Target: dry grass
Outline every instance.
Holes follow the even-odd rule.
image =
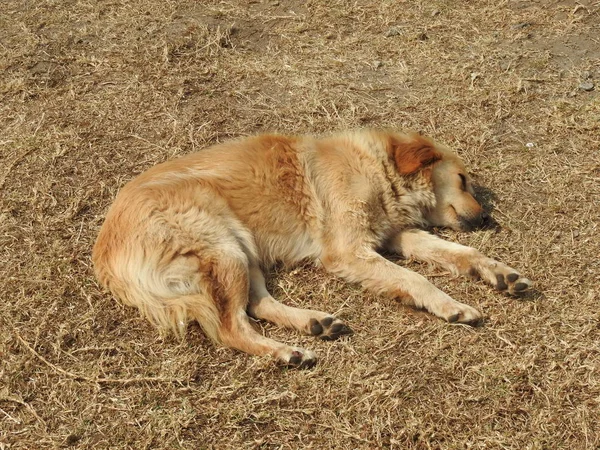
[[[324,1],[168,1],[4,0],[0,6],[0,311],[0,448],[311,448],[598,448],[600,444],[600,242],[598,238],[600,218],[600,4],[596,1]],[[518,268],[537,283],[538,293],[523,301],[509,299],[480,284],[449,279],[429,268],[406,262],[458,299],[477,306],[488,316],[481,329],[450,325],[366,294],[313,268],[273,272],[270,283],[276,297],[288,303],[337,312],[357,331],[353,337],[332,343],[319,342],[260,323],[266,334],[315,349],[322,360],[314,371],[286,371],[266,360],[215,347],[192,325],[184,342],[161,337],[131,309],[123,308],[97,287],[90,266],[90,250],[108,205],[124,182],[155,163],[231,137],[272,130],[294,133],[320,132],[360,126],[386,126],[418,129],[455,147],[468,162],[479,182],[492,190],[485,196],[502,230],[462,234],[443,232],[448,238],[474,246]],[[597,85],[591,93],[578,88],[586,79]]]

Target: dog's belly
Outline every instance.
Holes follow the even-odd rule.
[[[265,202],[264,196],[261,200],[250,203],[246,203],[244,208],[230,203],[237,217],[247,228],[254,240],[260,263],[267,266],[277,262],[281,262],[287,265],[292,265],[300,261],[308,259],[314,260],[320,256],[321,249],[315,227],[311,227],[313,221],[308,218],[296,207],[285,202],[278,201]]]
[[[315,260],[319,258],[321,251],[321,247],[308,233],[298,230],[299,232],[288,234],[258,232],[254,234],[260,260],[263,265],[269,265],[278,262],[284,263],[286,265],[293,265],[304,260]]]

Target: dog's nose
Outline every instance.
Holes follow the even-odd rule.
[[[476,215],[469,217],[465,217],[461,218],[461,227],[463,231],[472,231],[484,227],[489,223],[490,217],[485,211],[483,211]]]

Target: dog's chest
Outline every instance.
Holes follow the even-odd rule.
[[[414,190],[400,190],[394,191],[391,195],[379,194],[376,200],[368,208],[370,219],[370,229],[377,237],[379,241],[385,240],[398,231],[405,228],[418,227],[422,227],[426,225],[425,214],[435,205],[435,196],[432,190],[428,189],[418,189]]]
[[[405,196],[397,203],[395,212],[396,218],[396,223],[406,226],[423,226],[426,222],[424,217],[426,212],[434,206],[435,202],[435,196],[433,192],[426,190],[421,191],[414,191],[409,193]]]

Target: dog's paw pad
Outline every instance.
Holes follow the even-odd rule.
[[[324,340],[334,340],[344,335],[354,334],[352,330],[340,320],[332,316],[328,316],[321,320],[311,319],[309,324],[310,334]]]
[[[457,313],[452,315],[447,319],[449,323],[453,323],[458,322],[459,318],[460,318],[460,314]]]
[[[512,273],[508,275],[507,274],[506,280],[507,278],[508,282],[513,283],[520,277],[518,273]]]
[[[315,366],[317,362],[317,358],[314,352],[308,350],[296,348],[283,358],[282,362],[285,367],[292,368],[308,369]]]
[[[496,289],[500,290],[502,291],[507,289],[509,287],[508,286],[505,281],[505,278],[503,274],[497,274],[496,277]]]
[[[532,284],[532,282],[526,278],[522,278],[518,277],[509,287],[509,293],[512,294],[520,294],[525,292],[531,288]]]
[[[461,305],[445,318],[450,323],[458,323],[465,324],[473,326],[479,326],[483,321],[483,317],[480,312],[470,306],[461,304]]]

